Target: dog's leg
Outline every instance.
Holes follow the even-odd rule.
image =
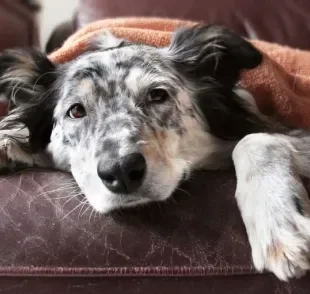
[[[309,256],[310,250],[310,203],[307,193],[301,180],[300,174],[310,177],[310,134],[300,131],[286,135],[256,134],[249,135],[239,142],[233,152],[233,158],[236,170],[237,180],[236,198],[243,218],[251,246],[254,265],[259,271],[266,270],[273,272],[279,278],[284,280],[301,275],[310,268]]]
[[[44,154],[40,153],[31,153],[27,151],[21,146],[27,144],[28,137],[28,133],[27,129],[13,129],[11,130],[0,130],[0,172],[12,171],[23,168],[37,166],[43,167],[47,167],[51,166],[51,165],[48,159]]]

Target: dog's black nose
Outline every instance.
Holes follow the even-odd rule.
[[[102,180],[104,184],[111,192],[123,194],[134,192],[136,190],[141,186],[146,170],[146,163],[145,159],[143,155],[139,153],[132,153],[122,157],[118,160],[109,159],[104,162],[100,162],[98,166],[98,175]]]

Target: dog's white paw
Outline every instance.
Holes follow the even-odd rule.
[[[259,271],[267,270],[273,273],[280,279],[286,281],[291,278],[302,276],[306,271],[310,269],[310,235],[309,202],[307,194],[301,182],[296,177],[288,177],[285,179],[271,176],[272,184],[264,178],[263,181],[254,181],[253,177],[250,185],[244,186],[241,191],[237,189],[236,195],[243,217],[252,249],[252,256],[255,267]]]
[[[13,139],[9,138],[2,138],[0,141],[0,170],[4,170],[3,171],[7,170],[11,171],[16,169],[17,168],[25,166],[26,167],[35,165],[34,164],[34,160],[32,156],[21,148]]]
[[[258,233],[259,228],[253,228],[253,231],[248,233],[251,240],[253,262],[257,270],[261,271],[265,270],[270,271],[276,275],[280,279],[286,281],[291,278],[300,277],[305,274],[306,271],[310,269],[310,264],[309,260],[310,254],[310,223],[308,219],[305,218],[298,221],[291,222],[276,224],[276,218],[274,225],[263,229],[265,232]]]
[[[260,271],[266,270],[272,272],[281,280],[286,280],[303,275],[310,267],[310,203],[308,194],[295,167],[295,162],[291,152],[290,145],[283,139],[266,134],[254,134],[246,137],[238,144],[233,153],[233,159],[236,167],[237,179],[236,197],[248,235],[251,246],[254,265]]]
[[[11,171],[17,168],[22,167],[34,166],[34,157],[29,153],[21,148],[21,144],[27,142],[27,132],[20,130],[12,130],[10,131],[0,131],[0,171],[7,171],[7,170]]]
[[[53,167],[53,164],[48,156],[42,152],[38,153],[32,153],[22,148],[22,146],[27,146],[28,140],[28,129],[19,129],[17,130],[12,130],[8,131],[2,130],[0,132],[0,172],[4,172],[18,170],[26,168],[35,166],[40,167],[49,168]]]

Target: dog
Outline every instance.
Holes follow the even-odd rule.
[[[155,201],[163,201],[170,197],[179,184],[195,169],[222,169],[234,165],[237,177],[236,199],[243,219],[251,246],[254,265],[258,271],[269,270],[282,280],[302,276],[310,268],[310,202],[301,177],[310,177],[310,133],[306,130],[293,129],[283,125],[274,118],[264,116],[257,107],[253,96],[239,85],[241,71],[255,69],[262,61],[262,54],[247,41],[229,30],[215,25],[199,25],[189,28],[181,28],[175,33],[170,45],[165,48],[157,48],[120,39],[105,31],[93,41],[86,52],[76,59],[65,64],[54,64],[42,53],[35,50],[25,51],[12,50],[0,55],[0,91],[8,101],[10,110],[0,123],[0,165],[2,170],[13,170],[25,166],[50,167],[70,172],[90,204],[99,212],[106,213],[117,208],[135,206]]]

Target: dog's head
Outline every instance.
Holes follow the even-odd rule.
[[[104,34],[94,42],[92,49],[78,58],[64,65],[55,65],[45,56],[37,52],[26,53],[9,52],[0,56],[0,87],[11,98],[12,110],[2,124],[2,129],[20,123],[27,126],[30,132],[29,144],[33,151],[44,150],[50,155],[56,167],[72,172],[73,176],[93,207],[99,211],[106,212],[119,207],[136,205],[140,203],[167,199],[186,175],[194,168],[204,163],[221,165],[223,150],[228,148],[224,141],[237,140],[257,128],[256,119],[236,98],[234,90],[242,70],[256,67],[261,61],[261,54],[248,42],[228,30],[215,26],[199,26],[177,31],[169,47],[159,48],[131,43],[117,38],[109,33]]]

